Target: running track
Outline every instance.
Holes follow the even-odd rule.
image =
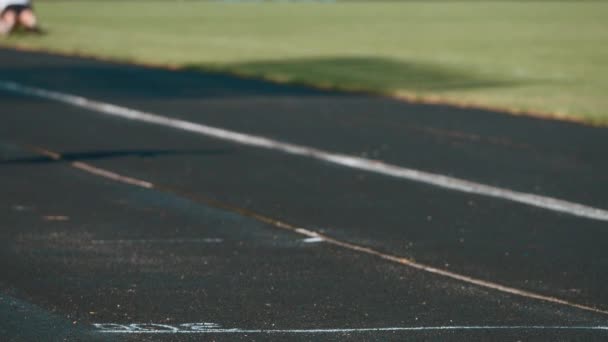
[[[131,341],[266,340],[606,340],[608,336],[608,271],[608,157],[608,129],[445,106],[416,105],[368,95],[323,91],[214,74],[173,71],[0,49],[0,281],[0,334],[14,341],[47,339]]]

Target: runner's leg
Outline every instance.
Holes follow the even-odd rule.
[[[36,30],[38,26],[37,25],[37,19],[32,10],[30,9],[24,9],[19,15],[18,20],[19,24],[23,26],[25,28],[29,30]]]
[[[3,35],[8,35],[12,30],[14,28],[17,21],[17,17],[16,13],[12,10],[8,10],[4,12],[0,18],[0,34]]]

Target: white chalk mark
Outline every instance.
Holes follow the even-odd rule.
[[[539,294],[460,274],[420,263],[410,259],[381,252],[371,248],[335,239],[320,233],[300,227],[245,209],[197,196],[196,199],[186,195],[189,199],[218,208],[235,212],[239,214],[276,227],[312,238],[321,238],[327,243],[357,252],[378,257],[384,260],[396,263],[426,272],[453,279],[478,286],[523,297],[571,307],[602,314],[608,315],[608,311],[586,305],[576,303],[554,297]],[[103,177],[109,176],[113,180],[147,188],[144,184],[150,184],[152,188],[182,196],[183,194],[162,186],[154,185],[148,182],[119,175],[113,172],[97,168],[83,163],[83,164],[90,167],[79,169]],[[58,153],[47,151],[56,155],[58,159],[63,158]],[[39,148],[31,148],[35,151],[46,151]]]
[[[240,144],[279,151],[293,155],[302,156],[351,168],[399,178],[457,191],[502,199],[527,205],[595,220],[608,221],[608,210],[593,207],[560,199],[535,194],[516,191],[483,184],[434,173],[389,164],[379,161],[326,151],[310,147],[275,140],[260,136],[247,134],[141,111],[99,101],[88,99],[84,97],[22,85],[16,82],[0,80],[0,89],[60,102],[104,114],[163,126],[186,131]]]
[[[224,239],[216,238],[206,238],[198,239],[194,238],[190,239],[184,238],[179,239],[127,239],[105,240],[92,240],[91,243],[100,245],[105,244],[136,244],[140,243],[144,244],[148,243],[161,244],[176,244],[199,243],[222,243]]]
[[[293,227],[293,230],[298,233],[313,238],[319,238],[320,236],[317,232],[303,228],[295,227]],[[291,225],[289,225],[285,224],[283,227],[283,223],[279,221],[274,225],[281,225],[281,228],[287,228],[292,229]]]
[[[318,329],[247,329],[231,328],[225,329],[213,324],[207,323],[191,323],[175,326],[164,324],[126,324],[102,323],[100,324],[92,324],[98,329],[97,333],[124,334],[254,334],[315,334],[350,333],[416,331],[460,331],[483,330],[570,330],[597,331],[608,331],[608,326],[551,326],[529,325],[499,326],[428,326],[365,328],[340,328]]]
[[[305,243],[316,243],[323,242],[324,240],[323,238],[319,237],[311,237],[301,240]]]

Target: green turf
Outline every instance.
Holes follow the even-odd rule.
[[[235,3],[180,1],[70,1],[36,2],[41,21],[52,33],[42,38],[18,36],[3,40],[0,45],[18,45],[67,52],[77,52],[140,62],[167,63],[195,68],[216,68],[277,79],[435,97],[457,102],[555,113],[599,123],[608,123],[608,2],[596,1],[470,1],[443,1],[300,3],[271,2]]]

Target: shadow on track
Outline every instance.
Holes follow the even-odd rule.
[[[57,163],[79,161],[96,160],[122,158],[128,157],[149,158],[153,158],[169,156],[205,156],[224,155],[234,152],[230,150],[220,149],[198,150],[165,150],[160,149],[156,150],[141,150],[101,151],[88,151],[62,154],[62,159],[58,160],[43,156],[2,160],[0,160],[0,165],[21,164],[40,164]]]
[[[367,56],[339,56],[320,58],[300,58],[249,62],[229,65],[229,70],[236,70],[255,75],[275,77],[290,82],[314,83],[325,82],[331,85],[344,85],[364,89],[376,89],[384,91],[404,90],[417,91],[436,91],[461,90],[481,88],[510,87],[533,83],[543,82],[543,80],[529,79],[496,79],[464,69],[460,69],[443,63],[432,63],[424,61],[409,60],[405,61],[387,58]],[[190,65],[188,69],[204,70],[204,66]]]
[[[41,85],[39,80],[50,80],[70,85],[68,92],[85,90],[99,98],[109,97],[114,100],[122,98],[137,99],[214,99],[260,97],[274,98],[287,97],[309,97],[314,96],[333,97],[350,96],[354,94],[338,91],[324,91],[304,86],[304,84],[322,84],[328,88],[340,88],[368,90],[375,89],[379,92],[401,90],[414,91],[449,91],[482,88],[514,87],[537,83],[554,81],[528,78],[502,79],[441,63],[412,60],[405,61],[379,57],[360,57],[344,56],[313,58],[301,58],[246,62],[233,64],[221,64],[214,66],[207,64],[187,64],[182,72],[109,63],[104,64],[85,59],[73,60],[50,55],[46,64],[28,62],[29,55],[20,55],[20,59],[24,59],[19,67],[0,63],[0,74],[2,78],[30,85]],[[261,79],[265,77],[281,81],[288,84],[279,84]],[[234,72],[252,77],[245,79],[233,76]]]

